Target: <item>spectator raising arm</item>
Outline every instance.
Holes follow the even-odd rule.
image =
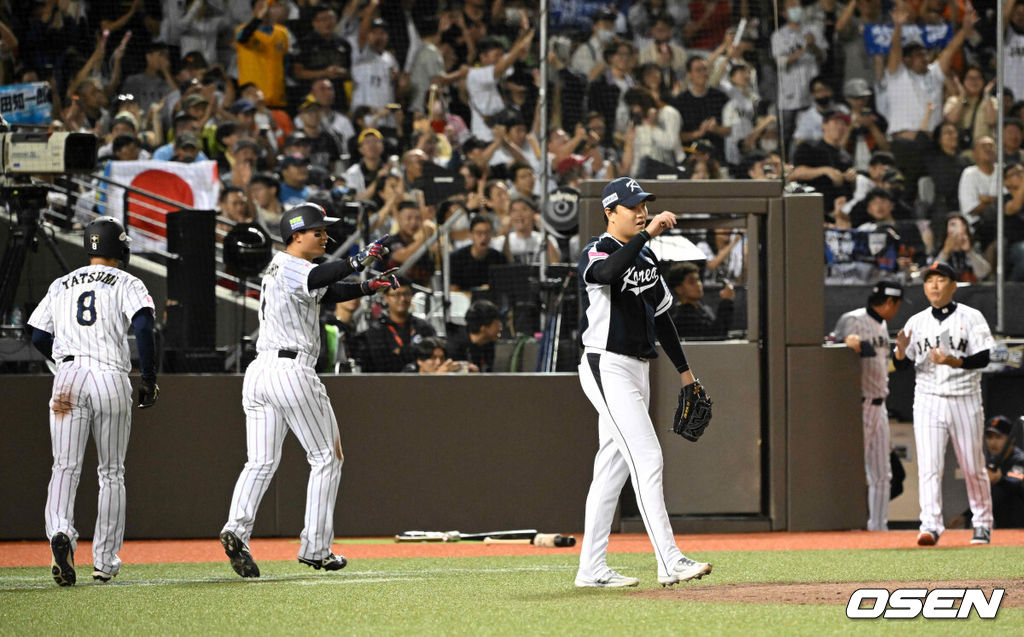
[[[957,32],[940,54],[937,60],[944,75],[948,77],[951,71],[953,59],[956,53],[960,52],[967,36],[973,32],[975,24],[980,20],[977,12],[972,8],[968,8],[963,21],[963,25]],[[894,43],[897,41],[895,30],[892,38]]]
[[[889,53],[887,61],[887,69],[890,74],[896,74],[903,62],[902,39],[902,28],[909,18],[909,10],[905,4],[899,4],[893,8],[891,15],[893,29]]]
[[[498,79],[502,78],[506,70],[511,67],[514,62],[528,50],[535,33],[535,28],[530,25],[526,12],[521,12],[521,25],[523,33],[507,53],[504,54],[495,65],[494,70],[494,77]]]
[[[133,0],[127,12],[115,21],[107,20],[101,20],[101,28],[103,32],[112,32],[117,31],[125,26],[132,18],[136,12],[142,8],[143,4],[143,0]]]

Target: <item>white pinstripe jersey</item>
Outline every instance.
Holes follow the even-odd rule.
[[[101,367],[128,373],[131,368],[127,332],[132,317],[143,308],[155,309],[153,300],[142,281],[122,269],[101,265],[87,265],[55,280],[29,319],[29,325],[50,333],[54,336],[52,355],[56,362],[69,355],[91,359]]]
[[[859,308],[843,314],[838,321],[833,334],[839,343],[852,334],[860,336],[862,347],[861,359],[862,373],[861,379],[862,396],[870,399],[888,396],[888,365],[890,353],[890,343],[887,325],[884,319],[880,321],[869,314],[866,308]],[[865,350],[865,344],[869,345],[871,349]],[[867,355],[872,349],[874,354]]]
[[[941,322],[936,318],[931,307],[916,314],[909,319],[903,330],[911,335],[906,354],[915,364],[916,376],[916,390],[924,393],[945,396],[980,394],[981,369],[966,370],[945,365],[937,365],[929,360],[928,355],[932,347],[941,347],[944,352],[963,358],[985,350],[993,350],[995,345],[990,329],[983,315],[976,309],[957,303],[953,309]]]
[[[354,86],[351,101],[353,108],[362,105],[368,105],[377,109],[395,101],[394,90],[392,79],[392,70],[400,70],[398,63],[389,50],[379,53],[367,46],[357,53],[352,63],[351,72]]]
[[[320,345],[319,322],[319,303],[326,292],[326,288],[308,289],[307,284],[309,273],[316,265],[311,262],[282,251],[275,255],[262,278],[259,316],[260,332],[257,341],[257,352],[285,350],[307,354],[315,359],[319,354]]]

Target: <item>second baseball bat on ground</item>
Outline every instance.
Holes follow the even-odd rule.
[[[484,544],[530,544],[540,547],[570,547],[574,546],[576,542],[574,536],[563,536],[559,534],[546,534],[538,533],[531,539],[504,539],[487,537],[483,539]]]

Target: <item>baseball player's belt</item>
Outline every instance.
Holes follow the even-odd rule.
[[[865,402],[870,401],[871,404],[876,406],[881,405],[885,402],[885,397],[879,397],[871,399],[865,398],[867,397],[862,397],[862,403]]]
[[[279,350],[277,354],[278,358],[297,359],[297,352],[288,350]]]

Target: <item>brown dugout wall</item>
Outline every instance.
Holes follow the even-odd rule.
[[[677,532],[838,529],[862,527],[866,516],[859,401],[859,363],[850,351],[821,347],[823,315],[821,204],[817,196],[784,197],[776,182],[643,182],[645,188],[660,195],[652,210],[674,210],[687,223],[727,222],[745,228],[760,256],[750,259],[746,311],[748,330],[746,340],[684,344],[689,360],[716,400],[714,422],[697,445],[667,432],[678,392],[678,378],[663,357],[652,369],[652,415],[665,451],[665,498]],[[323,377],[339,419],[346,458],[336,513],[337,535],[386,535],[409,529],[473,531],[529,527],[565,532],[580,531],[596,442],[596,416],[573,374],[508,374],[483,376],[347,375]],[[127,533],[130,538],[215,537],[225,520],[233,486],[245,458],[240,375],[164,375],[160,380],[163,395],[155,408],[135,413],[127,460]],[[0,376],[0,504],[0,539],[39,538],[43,533],[43,509],[51,459],[46,407],[52,376]],[[261,506],[255,534],[294,536],[301,530],[308,465],[294,436],[288,436],[280,468]],[[78,497],[77,526],[83,537],[91,536],[96,504],[95,454],[90,443]],[[580,225],[584,233],[603,231],[599,198],[602,183],[584,183]],[[641,530],[636,521],[625,519],[621,530]],[[691,215],[712,212],[712,218],[695,220]]]

